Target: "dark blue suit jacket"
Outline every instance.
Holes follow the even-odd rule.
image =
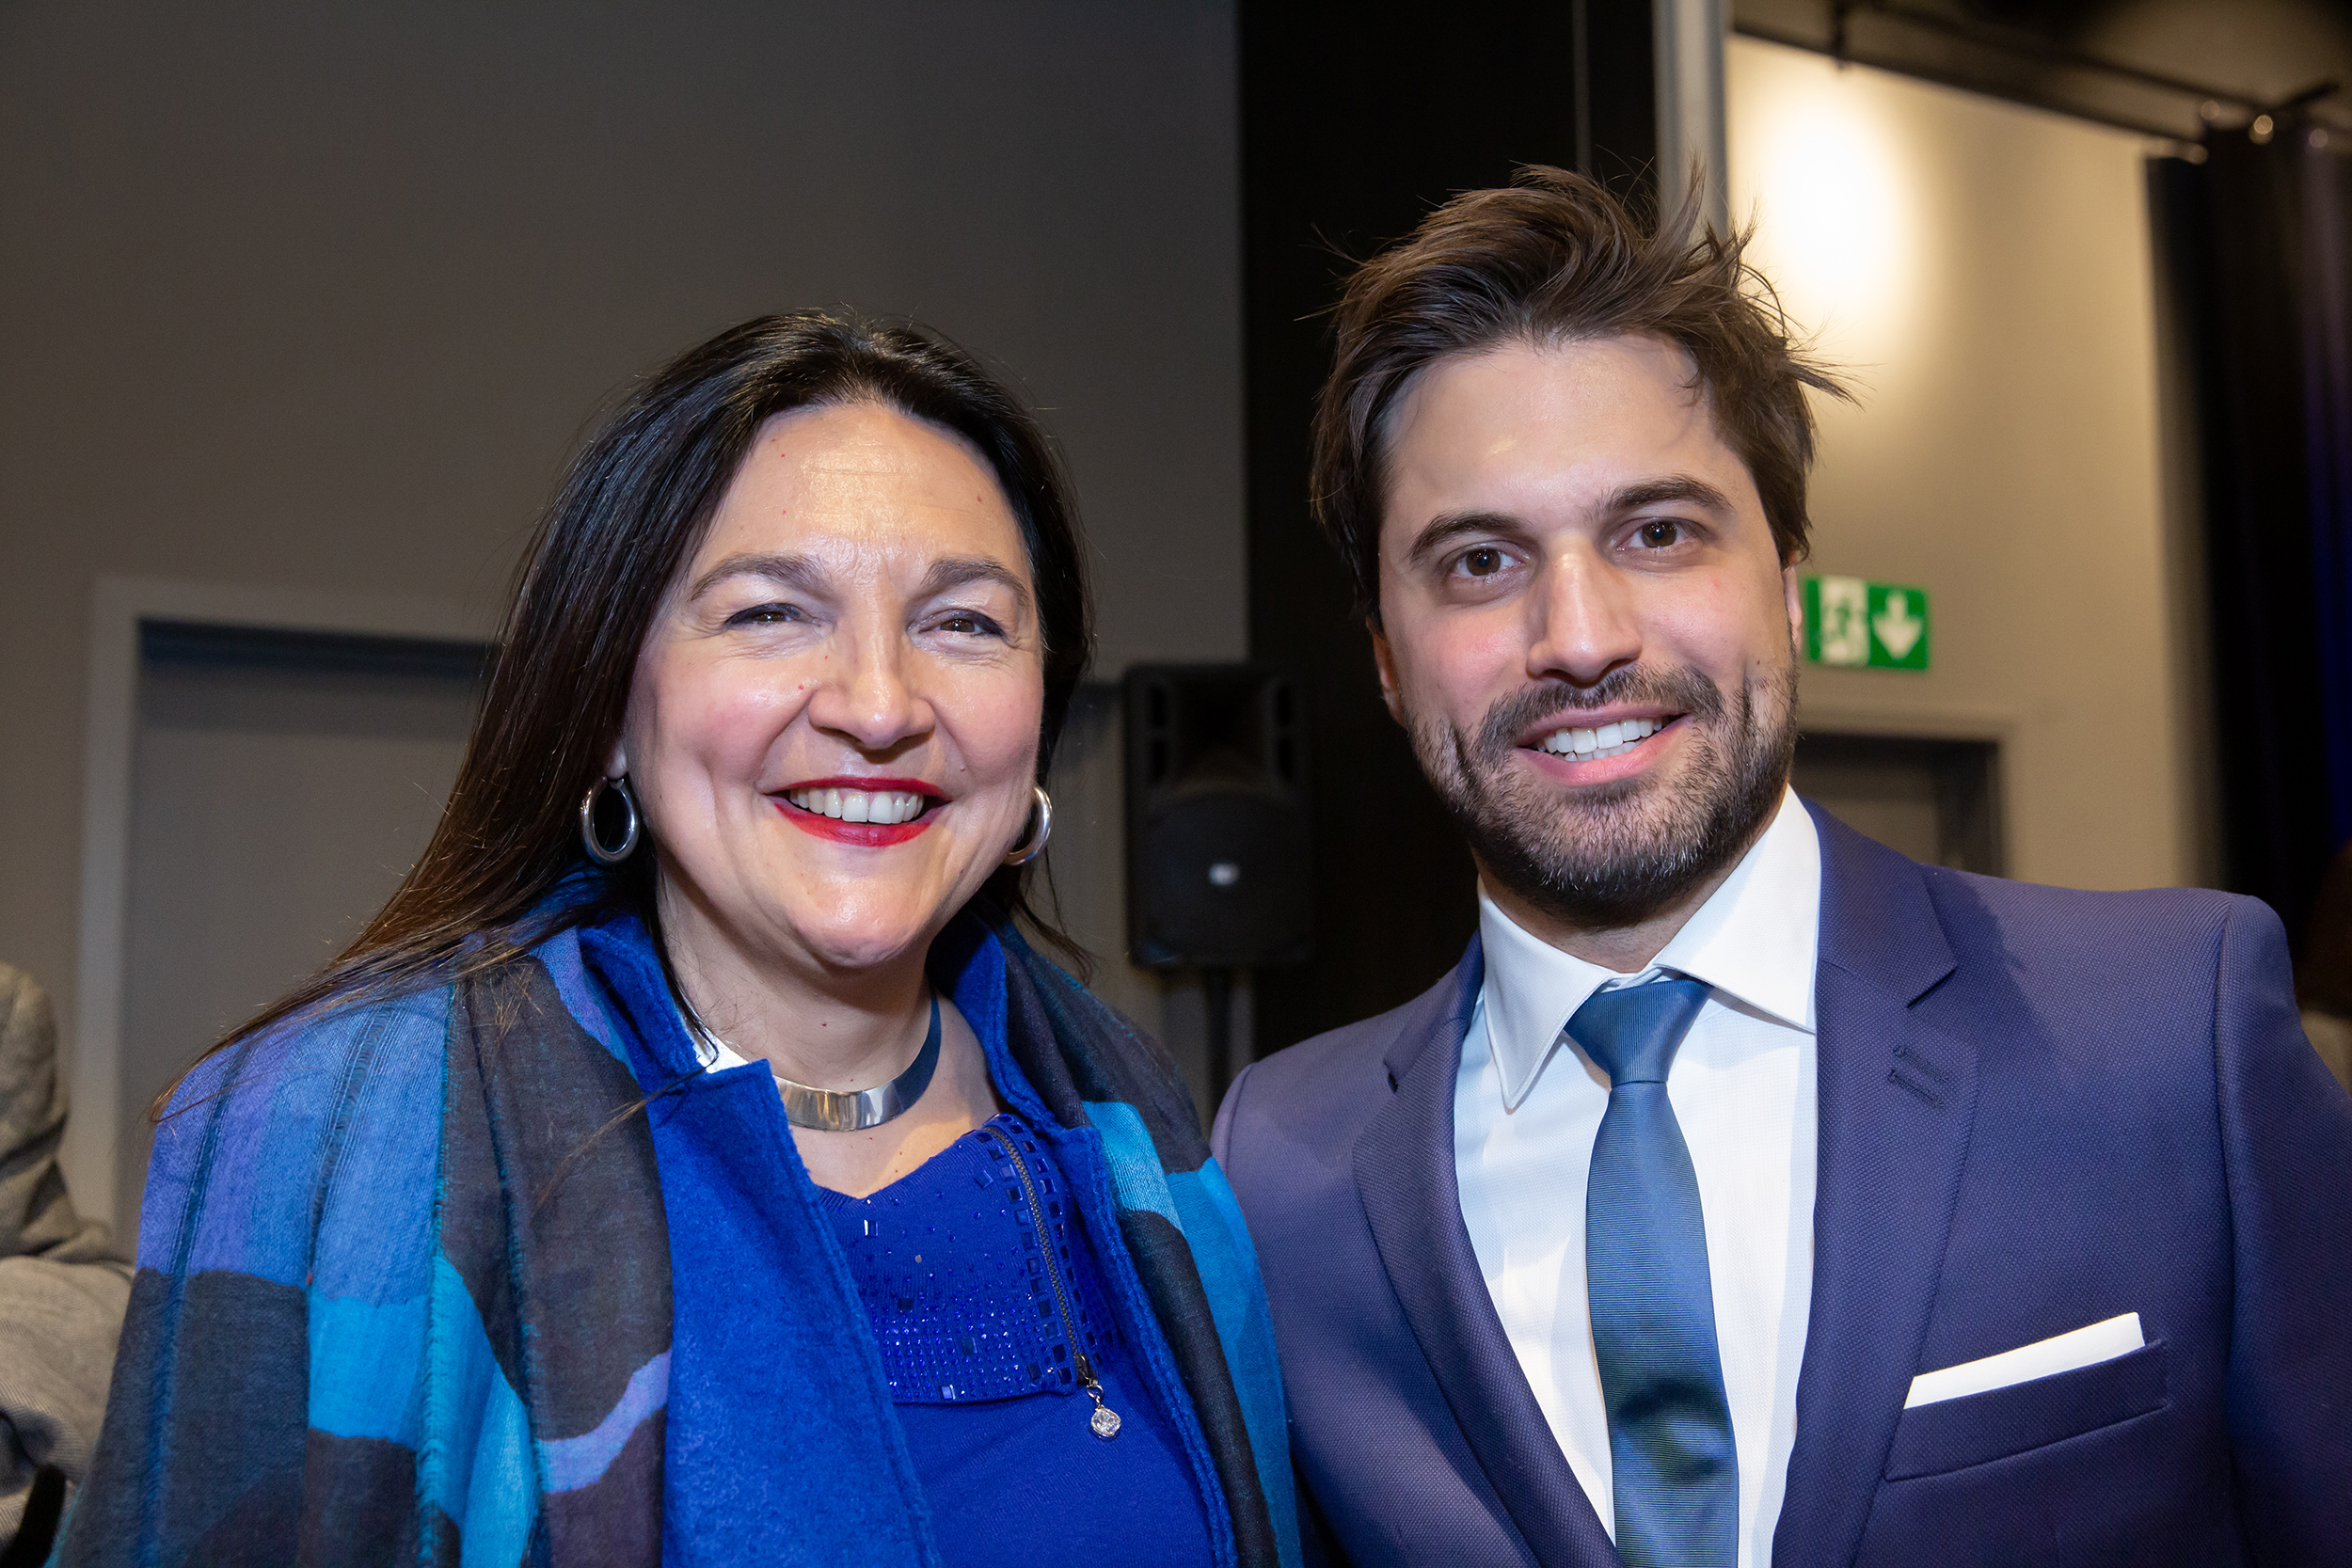
[[[2299,1032],[2280,922],[2260,903],[2204,891],[2084,894],[1923,867],[1815,812],[1824,863],[1817,987],[1819,1164],[1809,1334],[1797,1389],[1797,1434],[1774,1544],[1779,1568],[1841,1564],[2352,1564],[2352,1106]],[[1542,1418],[1485,1290],[1457,1204],[1453,1114],[1454,1077],[1483,969],[1476,942],[1452,975],[1406,1007],[1283,1051],[1246,1070],[1224,1101],[1213,1141],[1252,1229],[1271,1297],[1300,1473],[1337,1543],[1354,1562],[1612,1564],[1619,1560]],[[1911,1378],[2136,1310],[2149,1344],[2121,1360],[1905,1412]]]

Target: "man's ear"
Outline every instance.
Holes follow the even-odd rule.
[[[1371,637],[1374,657],[1384,701],[1392,719],[1401,725],[1405,723],[1391,648],[1377,618],[1368,618],[1366,625]]]
[[[1804,623],[1802,580],[1798,564],[1793,562],[1782,568],[1785,602],[1792,646],[1801,651],[1804,644]]]

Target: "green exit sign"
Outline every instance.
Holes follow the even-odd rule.
[[[1926,670],[1931,662],[1929,594],[1922,588],[1875,582],[1852,577],[1819,576],[1805,578],[1803,586],[1808,658],[1826,666]]]

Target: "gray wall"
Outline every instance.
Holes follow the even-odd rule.
[[[1857,406],[1817,400],[1822,436],[1809,500],[1816,528],[1810,570],[1923,586],[1931,592],[1932,666],[1928,673],[1807,668],[1801,695],[1806,721],[1824,730],[1997,741],[2007,875],[2088,889],[2195,884],[2212,874],[2202,695],[2193,669],[2195,588],[2180,507],[2169,508],[2158,377],[2157,314],[2146,200],[2143,137],[1743,37],[1726,51],[1733,214],[1758,224],[1754,257],[1798,325],[1856,386]]]
[[[581,430],[626,378],[727,323],[769,309],[843,303],[921,317],[1016,372],[1066,445],[1095,543],[1104,671],[1142,658],[1232,658],[1243,653],[1240,367],[1233,25],[1231,0],[955,4],[315,4],[276,0],[204,8],[131,0],[19,0],[0,9],[0,954],[43,975],[71,1013],[83,822],[85,682],[92,585],[103,575],[452,599],[487,626],[523,535]]]

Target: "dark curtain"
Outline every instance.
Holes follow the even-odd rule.
[[[2165,158],[2152,163],[2152,202],[2191,360],[2201,443],[2215,721],[2227,885],[2268,901],[2298,938],[2330,855],[2352,835],[2352,162],[2316,128],[2287,119],[2266,143],[2241,132],[2214,134],[2202,163]]]

